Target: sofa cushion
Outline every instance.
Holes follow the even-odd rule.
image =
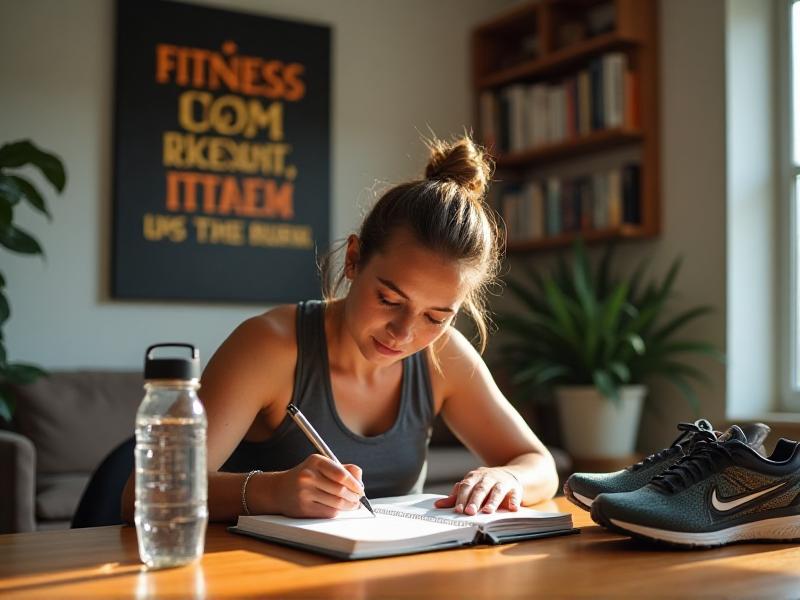
[[[53,372],[31,384],[14,388],[18,400],[15,418],[17,431],[31,440],[37,451],[37,473],[42,474],[92,472],[111,449],[133,434],[136,410],[144,394],[142,373],[138,372],[104,371]]]
[[[85,473],[75,474],[42,474],[37,477],[36,512],[37,520],[70,520],[89,481],[90,475]]]

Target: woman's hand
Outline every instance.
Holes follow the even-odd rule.
[[[459,482],[455,484],[453,489],[449,496],[436,501],[435,506],[439,508],[447,508],[454,507],[456,512],[460,512],[468,515],[474,515],[481,511],[485,513],[493,513],[499,508],[504,508],[515,512],[520,505],[523,494],[523,487],[510,470],[504,467],[481,467],[470,472]]]
[[[336,516],[339,511],[354,510],[361,506],[359,499],[363,495],[362,472],[358,466],[350,464],[341,465],[319,454],[313,454],[295,467],[279,474],[275,492],[278,496],[277,500],[282,514],[292,517],[304,517],[331,518]]]

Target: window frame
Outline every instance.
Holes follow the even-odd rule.
[[[792,14],[795,4],[800,11],[800,0],[784,0],[777,16],[777,28],[778,112],[777,140],[778,144],[778,180],[779,204],[777,212],[781,262],[779,282],[781,305],[781,316],[778,320],[779,330],[778,334],[780,363],[780,409],[785,411],[800,412],[800,369],[797,364],[800,353],[800,313],[800,295],[798,291],[800,260],[797,241],[800,230],[798,226],[797,188],[800,181],[800,159],[795,163],[795,154],[800,155],[800,147],[794,148],[795,126],[798,116],[794,113],[795,95],[800,99],[800,81],[795,81],[794,72],[800,65],[795,65],[793,54],[794,45],[800,46],[800,17],[798,21],[798,32],[793,31]]]

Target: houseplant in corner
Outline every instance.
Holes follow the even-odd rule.
[[[19,204],[26,203],[51,219],[44,198],[31,181],[9,169],[16,169],[30,164],[38,168],[59,193],[65,188],[66,176],[62,161],[56,156],[40,149],[28,140],[22,140],[3,145],[0,149],[0,245],[13,252],[34,255],[43,255],[43,250],[36,239],[13,223],[14,212]],[[15,404],[14,398],[7,384],[25,384],[33,381],[45,373],[35,365],[8,362],[4,336],[1,329],[10,317],[10,307],[5,291],[6,281],[0,272],[0,419],[11,421]]]
[[[509,340],[500,350],[517,388],[529,394],[551,387],[557,399],[564,442],[569,452],[576,457],[620,457],[633,453],[647,381],[659,376],[674,384],[696,413],[699,405],[692,383],[707,380],[704,373],[681,359],[688,355],[701,355],[721,359],[721,354],[710,344],[704,341],[676,339],[676,334],[696,319],[710,312],[710,307],[700,306],[683,311],[668,318],[664,316],[681,263],[677,258],[661,281],[645,283],[646,260],[627,278],[612,275],[613,246],[609,246],[593,270],[582,242],[577,239],[568,263],[563,254],[550,272],[527,269],[528,283],[509,277],[506,282],[509,290],[524,306],[525,312],[499,315],[498,321]]]

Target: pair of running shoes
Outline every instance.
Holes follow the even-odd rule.
[[[678,546],[703,548],[748,541],[800,542],[800,443],[781,438],[768,457],[763,444],[770,432],[770,427],[760,423],[740,427],[735,424],[724,433],[715,431],[709,421],[701,419],[693,423],[678,424],[680,433],[672,445],[622,470],[611,473],[575,473],[564,484],[564,493],[570,501],[591,513],[592,519],[603,527],[639,539]]]

